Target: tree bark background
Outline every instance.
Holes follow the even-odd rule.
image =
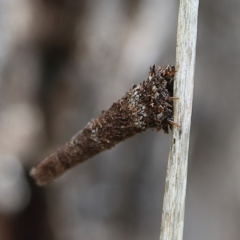
[[[102,1],[38,0],[1,0],[0,5],[0,194],[0,239],[52,239],[56,240],[71,239],[158,239],[161,207],[158,200],[163,198],[165,173],[171,135],[148,131],[124,142],[109,151],[105,152],[70,171],[48,187],[38,188],[28,176],[30,168],[69,139],[91,119],[97,117],[99,113],[125,94],[132,85],[146,79],[149,66],[155,63],[159,65],[174,64],[178,5],[175,1],[137,0],[133,1],[107,0]],[[236,239],[239,235],[239,217],[238,210],[240,205],[239,178],[239,141],[240,131],[238,106],[240,83],[239,79],[240,37],[239,29],[240,21],[239,10],[240,2],[223,0],[217,4],[204,0],[200,2],[194,98],[190,150],[190,155],[184,239]]]

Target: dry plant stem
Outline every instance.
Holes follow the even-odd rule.
[[[139,85],[135,85],[127,92],[125,96],[116,102],[107,110],[102,112],[100,116],[88,123],[88,125],[55,153],[54,153],[41,162],[36,168],[32,169],[31,174],[35,179],[39,185],[44,185],[50,183],[69,169],[103,151],[111,148],[120,142],[128,138],[149,128],[160,130],[163,129],[165,133],[168,133],[169,127],[172,128],[173,123],[173,100],[172,98],[175,67],[169,65],[163,68],[154,66],[150,70],[148,79]]]
[[[182,128],[173,128],[173,139],[169,155],[165,189],[161,227],[160,234],[160,240],[181,240],[183,236],[185,202],[187,179],[187,170],[189,141],[191,121],[194,75],[196,49],[197,29],[198,8],[199,2],[198,0],[180,0],[177,36],[176,63],[176,74],[174,86],[174,95],[180,98],[174,102],[174,119]]]

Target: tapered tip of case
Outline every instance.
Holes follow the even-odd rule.
[[[37,185],[42,186],[46,185],[47,184],[43,181],[39,180],[37,176],[38,176],[38,173],[37,168],[33,167],[35,168],[32,168],[29,175],[34,178],[35,182],[36,180]]]
[[[32,168],[30,172],[30,176],[34,178],[38,186],[43,186],[53,182],[56,177],[56,168],[59,166],[56,154],[52,154],[41,162],[37,167]],[[59,174],[61,172],[59,168],[58,171]]]

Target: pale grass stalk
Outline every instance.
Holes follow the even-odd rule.
[[[180,0],[178,22],[176,57],[176,72],[174,84],[174,96],[180,98],[174,102],[174,122],[180,125],[180,128],[173,126],[173,138],[169,155],[166,180],[160,235],[160,240],[181,240],[183,236],[185,202],[187,179],[188,152],[191,121],[194,78],[195,61],[196,51],[197,28],[197,24],[199,0]]]

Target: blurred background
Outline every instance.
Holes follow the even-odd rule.
[[[166,167],[171,136],[149,130],[132,138],[76,167],[60,178],[55,183],[43,188],[37,187],[29,175],[29,170],[47,155],[69,140],[74,134],[85,126],[89,120],[96,117],[129,90],[134,83],[139,83],[147,78],[149,66],[155,64],[163,66],[175,63],[175,48],[178,8],[178,1],[168,0],[104,0],[100,1],[84,0],[0,0],[0,240],[7,240],[96,240],[134,240],[159,239],[159,233]],[[209,239],[214,240],[239,239],[240,233],[240,117],[239,107],[240,99],[240,66],[240,0],[223,0],[219,2],[200,0],[199,22],[195,82],[189,164],[189,173],[187,193],[184,239],[191,240]]]

